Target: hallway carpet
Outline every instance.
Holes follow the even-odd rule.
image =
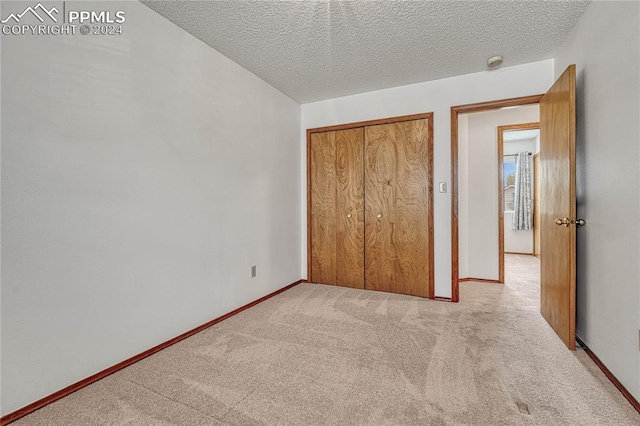
[[[640,416],[604,376],[582,350],[569,352],[539,314],[537,259],[529,256],[507,256],[507,284],[461,283],[461,302],[457,304],[406,296],[304,283],[21,419],[15,425],[474,425],[640,425]]]

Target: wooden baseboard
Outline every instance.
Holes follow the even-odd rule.
[[[531,253],[517,252],[508,252],[506,251],[503,253],[507,254],[524,255],[529,255],[533,256],[535,254]]]
[[[493,280],[478,278],[473,278],[467,277],[465,278],[459,278],[458,282],[470,282],[470,281],[487,283],[491,283],[504,284],[498,280]]]
[[[306,280],[299,280],[267,295],[234,310],[158,345],[141,353],[77,382],[6,415],[0,418],[0,426],[4,426],[17,420],[47,405],[114,373],[143,359],[182,340],[187,338],[262,302],[295,286]]]
[[[640,404],[613,374],[600,360],[587,346],[576,334],[576,340],[580,346],[584,349],[587,354],[593,361],[602,371],[613,384],[640,414]]]

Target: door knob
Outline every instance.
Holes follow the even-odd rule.
[[[579,226],[584,226],[587,222],[583,219],[578,219],[572,218],[570,219],[566,217],[565,218],[559,219],[555,219],[554,223],[557,225],[567,227],[572,224],[575,224]]]
[[[353,216],[350,214],[351,213],[347,214],[347,218],[351,218]]]
[[[382,216],[382,214],[377,214],[377,218],[381,218]]]

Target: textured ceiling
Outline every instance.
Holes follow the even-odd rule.
[[[504,67],[551,58],[569,33],[587,6],[588,1],[400,1],[322,1],[227,1],[141,0],[146,5],[299,102],[308,102],[486,70],[486,58],[499,54],[505,56]]]
[[[530,139],[535,139],[539,133],[539,129],[529,130],[510,131],[504,132],[503,137],[504,142],[515,142]]]

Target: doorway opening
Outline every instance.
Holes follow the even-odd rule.
[[[459,301],[460,264],[459,259],[459,137],[459,122],[462,114],[535,104],[539,106],[540,137],[541,143],[539,199],[543,202],[540,211],[540,312],[559,337],[571,351],[575,349],[576,303],[576,227],[585,225],[586,221],[576,217],[576,69],[575,65],[569,65],[545,94],[540,95],[452,107],[451,112],[452,210],[452,301]]]
[[[518,107],[529,106],[537,111],[538,105],[543,95],[532,96],[451,107],[451,149],[452,173],[451,188],[452,210],[452,301],[459,302],[459,282],[467,280],[490,282],[504,282],[504,269],[501,276],[499,243],[500,237],[498,218],[498,179],[497,126],[510,124],[503,122],[489,127],[491,134],[488,142],[491,147],[486,153],[492,158],[486,162],[468,152],[461,157],[461,150],[472,148],[475,155],[483,150],[476,151],[477,146],[472,146],[468,134],[468,121],[472,114],[481,113],[486,115],[501,111],[507,112]],[[483,208],[489,204],[482,202],[483,207],[472,215],[468,201],[471,199],[485,201],[488,196],[491,208]],[[480,248],[468,245],[477,242],[483,244],[487,242],[492,246],[489,261],[483,257],[487,253]],[[482,176],[470,176],[469,163],[476,165],[476,170],[480,170]],[[472,238],[473,242],[468,239],[468,232],[471,227],[482,232]],[[471,189],[468,184],[472,178],[474,184],[484,184],[484,189]],[[468,253],[473,252],[481,256],[470,265]],[[525,120],[518,118],[513,124],[525,122],[537,122],[537,119]],[[460,256],[461,248],[467,252],[467,259]],[[467,232],[467,240],[463,237],[461,242],[461,232]],[[484,237],[489,241],[481,242]],[[468,199],[465,205],[464,196]],[[461,267],[464,275],[460,275]],[[473,226],[477,222],[480,226]]]
[[[524,255],[536,256],[536,234],[538,238],[537,249],[539,259],[540,234],[539,183],[540,122],[536,122],[498,126],[497,130],[498,166],[498,202],[499,256],[499,274],[501,283],[505,283],[505,254]]]

